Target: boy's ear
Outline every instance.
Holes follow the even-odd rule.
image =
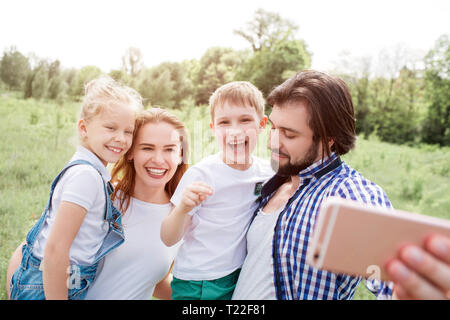
[[[210,129],[214,130],[214,126],[213,122],[209,122],[211,123],[209,125]]]

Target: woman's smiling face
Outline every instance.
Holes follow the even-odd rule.
[[[180,138],[180,133],[172,125],[165,122],[160,122],[154,123],[150,122],[142,126],[136,136],[132,152],[129,160],[133,160],[136,173],[136,186],[149,187],[153,188],[158,187],[164,187],[168,181],[172,178],[182,160],[182,154]]]

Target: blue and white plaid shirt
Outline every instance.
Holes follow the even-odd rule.
[[[274,281],[277,299],[352,299],[361,278],[341,274],[337,274],[314,268],[306,264],[306,254],[308,245],[320,206],[324,199],[331,196],[337,196],[383,207],[390,208],[391,204],[382,188],[366,179],[355,170],[343,162],[336,154],[332,153],[331,157],[325,159],[323,164],[320,160],[299,173],[300,184],[296,192],[280,214],[276,224],[273,242],[273,251]],[[263,208],[276,190],[285,182],[287,178],[275,175],[264,186],[261,192],[261,201],[258,209]],[[380,299],[391,299],[393,284],[370,280],[366,280],[366,287]]]

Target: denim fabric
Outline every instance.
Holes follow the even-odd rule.
[[[83,160],[77,160],[67,164],[54,180],[51,186],[49,199],[46,207],[40,218],[29,232],[26,239],[26,243],[22,249],[22,260],[20,265],[13,275],[10,286],[11,290],[11,300],[41,300],[45,299],[40,259],[36,258],[32,253],[34,243],[42,228],[51,205],[51,201],[54,189],[59,179],[69,167],[80,164],[87,164],[93,166],[90,162]],[[109,182],[104,185],[104,191],[106,202],[104,219],[109,223],[109,229],[100,248],[97,253],[93,264],[87,266],[73,264],[69,266],[67,283],[68,289],[68,298],[75,300],[84,298],[90,284],[94,280],[99,262],[105,255],[124,242],[124,234],[121,219],[121,213],[113,205],[109,197],[113,190]]]

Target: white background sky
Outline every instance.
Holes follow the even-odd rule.
[[[381,49],[401,44],[413,50],[424,53],[431,49],[436,39],[444,33],[450,33],[450,0],[306,0],[265,0],[261,1],[245,0],[192,0],[188,1],[166,0],[155,1],[147,0],[0,0],[0,51],[14,44],[24,55],[33,52],[41,58],[59,59],[64,67],[81,67],[94,64],[107,72],[121,67],[121,58],[127,48],[133,46],[141,49],[146,67],[154,66],[164,61],[181,61],[187,59],[199,59],[207,49],[213,46],[231,47],[237,49],[249,48],[249,44],[233,33],[233,29],[241,28],[252,19],[255,11],[259,8],[279,13],[283,17],[291,20],[299,26],[298,38],[304,39],[313,55],[312,68],[323,70],[329,68],[343,50],[351,52],[352,56],[377,55]]]

